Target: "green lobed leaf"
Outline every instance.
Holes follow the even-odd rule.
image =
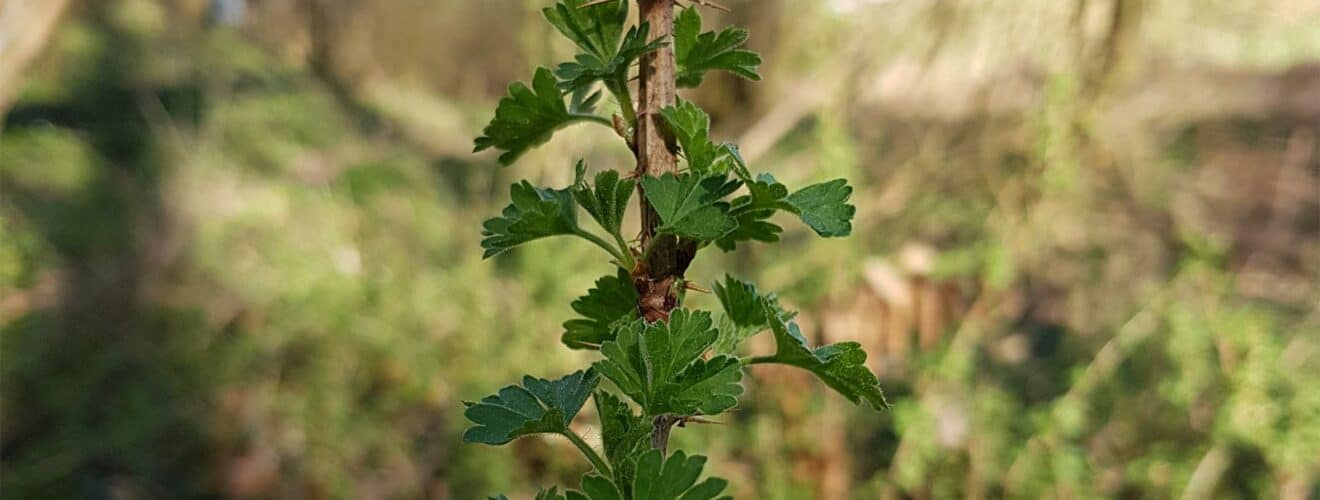
[[[595,98],[574,99],[575,104],[583,106],[571,108],[566,106],[553,73],[545,68],[537,68],[530,88],[522,82],[515,82],[508,87],[508,95],[500,100],[495,116],[474,142],[474,153],[491,148],[504,151],[499,157],[499,163],[509,166],[530,149],[548,141],[558,129],[580,121],[596,121],[608,125],[608,120],[591,114],[591,104],[595,103]]]
[[[638,295],[627,272],[621,268],[616,275],[603,277],[597,280],[594,287],[588,291],[587,295],[580,297],[572,303],[572,309],[584,317],[570,320],[564,323],[565,332],[562,337],[562,342],[572,349],[597,349],[602,343],[613,339],[617,324],[630,321],[638,317]]]
[[[560,190],[537,188],[525,180],[510,186],[511,204],[504,209],[500,217],[492,218],[484,222],[481,245],[484,249],[483,258],[490,258],[530,241],[550,236],[575,234],[579,231],[573,197],[569,189]]]
[[[768,173],[762,173],[753,181],[747,183],[749,193],[733,200],[729,214],[736,220],[736,228],[716,241],[716,245],[726,252],[734,250],[738,242],[746,241],[777,242],[783,229],[778,225],[767,221],[777,210],[789,208],[785,200],[788,196],[788,189]]]
[[[868,355],[857,342],[843,342],[819,347],[813,350],[807,347],[807,342],[796,323],[780,319],[770,319],[770,329],[774,334],[777,348],[776,354],[766,361],[795,366],[812,372],[826,384],[856,404],[866,403],[879,411],[889,406],[879,386],[878,378],[864,365]],[[777,307],[763,299],[762,305],[766,319],[776,315]]]
[[[680,99],[676,105],[662,109],[661,114],[678,143],[691,171],[698,174],[723,173],[727,170],[727,163],[717,164],[716,160],[724,154],[722,147],[710,141],[709,134],[709,116],[701,109],[689,101]],[[723,166],[723,171],[714,170]]]
[[[701,18],[695,7],[689,7],[681,12],[675,19],[674,32],[674,45],[677,68],[677,86],[689,88],[699,86],[706,72],[712,70],[723,70],[751,80],[760,80],[757,68],[762,61],[759,54],[740,48],[748,38],[747,30],[731,27],[718,32],[701,32]]]
[[[522,436],[539,433],[567,433],[569,424],[598,384],[599,374],[593,369],[575,372],[555,381],[525,376],[522,386],[512,385],[502,388],[497,394],[487,397],[476,403],[466,402],[467,407],[464,416],[476,425],[466,430],[463,436],[464,442],[500,445]]]
[[[642,416],[634,413],[627,403],[604,391],[597,391],[595,395],[595,403],[600,417],[603,448],[617,484],[631,485],[636,469],[636,458],[643,451],[649,448],[652,424]]]
[[[546,20],[582,50],[603,60],[611,59],[619,45],[624,26],[628,18],[629,0],[610,0],[583,7],[589,0],[558,0],[555,6],[542,9]]]
[[[649,24],[643,22],[640,26],[631,28],[623,38],[622,45],[605,54],[598,54],[591,52],[578,54],[572,62],[561,63],[555,70],[555,75],[561,80],[559,84],[562,89],[573,90],[586,88],[598,81],[604,81],[609,88],[617,93],[622,93],[622,86],[627,84],[629,70],[633,63],[643,55],[664,46],[666,42],[662,39],[649,41]]]
[[[646,323],[643,318],[619,327],[615,339],[602,344],[601,352],[605,359],[595,363],[595,368],[612,381],[625,394],[641,405],[647,414],[656,415],[669,413],[681,415],[712,414],[721,412],[736,405],[736,396],[741,394],[741,368],[733,357],[719,356],[706,360],[700,358],[714,343],[718,337],[709,312],[678,309],[672,313],[668,322]]]
[[[706,241],[716,240],[736,228],[737,223],[729,213],[729,204],[720,200],[738,187],[736,181],[731,183],[722,175],[704,177],[689,173],[676,175],[667,173],[659,177],[646,176],[642,180],[643,191],[647,200],[660,216],[663,225],[657,229],[661,232]]]
[[[715,498],[727,487],[727,481],[720,478],[709,478],[699,483],[697,481],[706,462],[706,457],[697,455],[688,457],[683,451],[677,451],[666,459],[660,450],[652,449],[643,454],[638,460],[637,474],[633,484],[632,495],[633,500],[710,500]]]
[[[785,201],[790,210],[797,215],[821,237],[837,237],[848,236],[851,232],[852,226],[851,222],[856,210],[854,206],[847,203],[852,193],[852,189],[843,178],[807,186],[789,196]]]
[[[726,275],[723,282],[716,282],[713,286],[713,291],[725,311],[719,331],[720,336],[715,345],[715,353],[731,354],[740,342],[754,335],[770,328],[770,322],[767,318],[763,304],[768,303],[779,321],[789,321],[797,314],[785,311],[780,305],[777,296],[773,293],[760,294],[755,285]]]
[[[609,233],[616,236],[621,235],[621,228],[629,201],[635,188],[635,181],[626,179],[621,180],[618,172],[614,170],[605,170],[595,176],[594,187],[585,183],[585,162],[579,161],[577,167],[577,181],[573,190],[573,194],[578,203]]]

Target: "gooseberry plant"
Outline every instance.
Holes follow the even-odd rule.
[[[760,55],[743,48],[749,34],[738,27],[704,32],[697,4],[682,9],[674,0],[638,0],[638,22],[628,27],[630,0],[560,0],[543,11],[546,19],[581,51],[572,61],[536,70],[529,84],[513,83],[475,145],[475,151],[498,150],[500,163],[509,166],[529,150],[550,140],[557,130],[576,123],[597,123],[614,132],[634,154],[636,167],[629,173],[606,169],[589,178],[585,162],[576,160],[574,184],[563,188],[538,187],[525,180],[511,186],[512,203],[498,216],[484,222],[482,244],[485,259],[538,239],[564,235],[578,237],[604,250],[617,271],[600,278],[571,308],[582,317],[565,322],[562,341],[568,348],[598,350],[601,358],[586,369],[552,380],[530,377],[466,406],[465,416],[475,424],[464,433],[464,442],[500,445],[531,434],[561,435],[575,445],[594,468],[581,478],[579,490],[542,490],[537,499],[638,500],[702,500],[721,496],[727,483],[715,477],[698,482],[706,457],[667,450],[671,430],[733,409],[743,391],[741,380],[748,364],[779,363],[808,370],[852,402],[878,409],[887,407],[876,377],[865,365],[866,353],[853,341],[812,348],[775,296],[728,275],[711,287],[723,311],[713,312],[683,307],[688,290],[705,291],[684,276],[698,252],[716,247],[727,252],[750,242],[776,243],[783,228],[770,220],[778,211],[795,215],[821,237],[849,236],[855,209],[848,201],[853,189],[841,178],[792,191],[768,173],[753,175],[735,145],[712,140],[708,115],[694,103],[677,99],[676,89],[697,87],[712,70],[759,81]],[[600,453],[569,426],[589,398],[593,400],[600,420]],[[741,346],[749,337],[768,331],[774,336],[774,354],[743,356]],[[623,236],[623,222],[635,192],[639,198],[640,236],[631,240]],[[607,116],[596,109],[604,93],[612,96],[618,111]],[[584,228],[577,215],[584,210],[606,235]]]

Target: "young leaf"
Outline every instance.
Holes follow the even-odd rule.
[[[580,231],[576,221],[576,212],[573,197],[568,189],[560,190],[537,188],[524,180],[510,187],[511,204],[504,209],[500,217],[492,218],[484,222],[481,245],[484,249],[483,258],[489,258],[498,255],[526,242],[545,237],[560,235],[576,234]]]
[[[582,100],[583,107],[570,109],[565,103],[551,71],[545,68],[538,68],[534,76],[530,90],[523,82],[515,82],[508,87],[509,95],[500,100],[494,119],[484,128],[483,134],[474,141],[474,153],[492,148],[505,152],[499,156],[499,163],[509,166],[527,151],[548,141],[557,130],[573,123],[584,121],[594,121],[610,127],[610,122],[604,118],[591,114],[589,103],[594,103],[594,99]]]
[[[783,228],[767,220],[778,210],[789,208],[785,200],[788,195],[787,188],[768,173],[761,173],[756,180],[747,183],[749,194],[738,197],[731,203],[730,215],[735,218],[737,226],[734,230],[717,240],[716,245],[724,251],[732,251],[738,242],[752,240],[771,243],[778,241]]]
[[[659,322],[648,324],[640,319],[619,328],[613,341],[605,342],[600,349],[605,359],[595,363],[595,368],[617,385],[623,392],[642,406],[647,414],[657,415],[667,413],[685,415],[718,413],[736,405],[736,395],[741,394],[741,370],[733,358],[721,355],[706,361],[700,358],[716,340],[718,333],[713,327],[710,313],[703,311],[694,312],[680,309],[672,313],[668,323]]]
[[[725,173],[721,171],[712,171],[716,164],[716,160],[723,152],[720,146],[711,142],[709,138],[709,116],[701,109],[689,101],[679,100],[678,105],[661,109],[661,114],[678,143],[691,171],[698,174]],[[727,164],[723,170],[727,172]]]
[[[763,300],[764,313],[774,334],[777,347],[776,354],[764,361],[795,366],[811,371],[826,384],[856,404],[866,403],[879,411],[888,407],[876,377],[865,365],[867,354],[857,342],[843,342],[820,347],[813,350],[808,348],[806,340],[796,323],[779,319],[769,319],[776,315],[777,307]]]
[[[590,51],[577,55],[573,62],[561,63],[555,70],[555,75],[561,80],[560,87],[566,90],[583,89],[598,81],[604,81],[617,95],[623,92],[622,86],[626,85],[629,69],[636,60],[646,53],[656,50],[665,45],[665,40],[659,39],[648,42],[649,34],[649,25],[643,22],[640,26],[631,28],[624,37],[622,45],[605,54],[598,54]]]
[[[757,68],[762,61],[757,53],[740,48],[748,37],[747,31],[739,28],[729,27],[717,33],[709,32],[701,33],[701,18],[695,7],[689,7],[681,12],[676,18],[674,28],[674,45],[677,68],[677,86],[690,88],[699,86],[707,70],[724,70],[751,80],[760,80]]]
[[[850,235],[852,227],[851,221],[856,211],[855,207],[847,203],[853,190],[843,178],[834,180],[812,185],[795,192],[786,199],[787,206],[818,234],[823,237],[840,237]]]
[[[677,451],[666,460],[660,450],[653,449],[643,454],[638,460],[637,474],[633,484],[633,500],[712,500],[727,487],[727,481],[719,478],[708,478],[700,483],[697,483],[707,457],[696,455],[689,457],[682,451]]]
[[[610,0],[583,7],[589,0],[559,0],[555,6],[543,9],[544,16],[554,27],[584,51],[602,60],[611,59],[619,45],[619,40],[628,16],[629,0]]]
[[[616,276],[606,276],[597,280],[594,287],[584,296],[578,298],[572,304],[572,309],[584,317],[570,320],[564,323],[565,332],[562,337],[562,342],[572,349],[597,349],[603,342],[614,339],[615,324],[632,320],[638,317],[637,301],[639,297],[627,271],[620,269]]]
[[[727,203],[719,200],[738,187],[736,183],[730,184],[723,175],[703,177],[689,173],[678,175],[667,173],[660,177],[644,177],[641,182],[647,199],[659,215],[664,225],[657,229],[661,232],[707,241],[716,240],[736,228],[736,221],[728,214],[729,207]]]
[[[735,279],[727,274],[723,282],[716,282],[713,287],[713,291],[725,311],[720,330],[720,335],[715,346],[715,353],[732,353],[739,342],[769,328],[770,322],[767,317],[762,303],[769,303],[779,321],[790,321],[797,313],[785,312],[779,304],[777,296],[773,293],[761,294],[753,284]]]
[[[575,199],[607,232],[621,239],[621,227],[629,201],[635,188],[635,182],[631,180],[621,180],[618,172],[614,170],[606,170],[596,174],[594,188],[586,183],[584,177],[586,163],[579,161],[577,168],[577,180],[573,192]]]
[[[595,403],[600,417],[603,448],[616,482],[630,486],[636,467],[636,456],[649,447],[649,438],[652,427],[651,423],[640,415],[636,415],[627,404],[608,392],[598,390],[595,395]]]
[[[500,445],[522,436],[538,433],[567,433],[569,424],[597,385],[600,377],[594,369],[576,372],[554,381],[524,376],[523,386],[511,385],[503,388],[496,394],[482,399],[479,403],[465,402],[468,408],[463,415],[477,425],[464,432],[464,442]]]

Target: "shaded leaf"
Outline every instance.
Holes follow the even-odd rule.
[[[609,462],[616,481],[620,484],[630,485],[635,472],[637,455],[649,448],[652,424],[641,416],[634,413],[629,405],[608,392],[598,390],[595,395],[595,403],[600,417],[602,441],[606,458]]]
[[[712,346],[718,336],[709,312],[678,309],[672,313],[668,322],[646,323],[641,319],[620,327],[614,340],[603,344],[600,351],[606,358],[595,363],[595,367],[624,393],[642,406],[646,414],[655,415],[670,413],[681,415],[712,414],[725,410],[736,404],[735,396],[741,393],[741,369],[734,358],[720,356],[704,361],[700,357]]]
[[[738,242],[746,241],[777,242],[783,229],[778,225],[767,221],[777,210],[789,208],[785,200],[789,194],[787,188],[768,173],[762,173],[753,181],[747,183],[749,193],[733,200],[729,213],[736,220],[736,228],[716,241],[716,245],[724,251],[731,251],[735,249]]]
[[[693,174],[679,174],[667,173],[660,177],[647,176],[642,179],[645,197],[661,218],[663,225],[657,229],[663,233],[672,234],[707,241],[716,240],[736,228],[736,221],[728,214],[729,206],[722,198],[738,186],[731,184],[722,176],[701,177]]]
[[[716,282],[713,287],[713,291],[725,311],[721,324],[720,335],[715,346],[715,352],[729,354],[733,352],[741,341],[771,327],[766,315],[764,304],[768,303],[779,321],[789,321],[797,314],[784,311],[779,304],[777,296],[772,293],[761,294],[753,284],[736,279],[727,274],[722,282]]]
[[[605,54],[590,52],[578,54],[573,62],[561,63],[555,70],[555,74],[561,81],[559,85],[562,89],[571,90],[587,88],[597,81],[604,81],[609,88],[615,92],[621,94],[623,86],[627,84],[629,69],[638,58],[665,45],[665,41],[661,39],[649,41],[649,25],[643,22],[640,26],[631,28],[624,37],[622,45]]]
[[[678,87],[696,87],[700,84],[706,72],[712,70],[723,70],[751,80],[760,80],[757,68],[762,61],[759,54],[740,48],[746,42],[748,35],[747,31],[739,28],[730,27],[718,32],[701,32],[701,17],[694,6],[682,11],[675,20],[674,31],[674,44],[677,69],[676,77]]]
[[[635,182],[627,179],[620,180],[619,172],[612,170],[605,170],[595,176],[594,187],[584,181],[585,163],[580,160],[577,167],[577,180],[573,192],[575,199],[608,233],[619,236],[629,201],[635,188]]]
[[[582,50],[603,60],[611,59],[619,44],[623,29],[628,17],[629,0],[611,0],[584,7],[588,0],[559,0],[554,7],[545,7],[542,11],[547,21]]]
[[[492,218],[484,222],[481,245],[484,249],[483,258],[489,258],[505,252],[517,246],[536,239],[552,236],[574,234],[579,231],[573,197],[569,190],[560,190],[537,188],[524,180],[510,187],[511,204],[504,209],[500,217]]]
[[[852,227],[851,221],[856,211],[854,206],[847,203],[853,190],[843,178],[834,180],[812,185],[795,192],[786,199],[788,207],[819,235],[825,237],[838,237],[850,235]]]
[[[466,430],[463,437],[464,442],[475,442],[496,445],[504,444],[518,437],[539,433],[567,433],[569,424],[598,383],[600,377],[594,369],[576,372],[554,381],[525,376],[522,386],[510,385],[476,403],[468,402],[464,416],[476,425]]]
[[[630,321],[638,317],[638,295],[627,272],[621,269],[613,276],[606,276],[597,280],[594,287],[588,291],[587,295],[580,297],[572,303],[572,309],[583,317],[570,320],[564,323],[565,332],[562,337],[562,342],[572,349],[596,349],[604,342],[613,339],[615,330],[617,324]]]
[[[584,107],[571,109],[565,104],[552,72],[545,68],[538,68],[533,78],[531,89],[522,82],[515,82],[508,87],[508,95],[500,100],[495,116],[474,142],[474,153],[491,148],[504,151],[499,157],[500,164],[510,165],[527,151],[548,141],[558,129],[579,121],[597,121],[608,126],[608,120],[591,114],[590,106],[596,101],[592,97],[574,101]]]
[[[856,404],[868,404],[877,410],[886,409],[888,405],[879,386],[878,378],[864,365],[868,355],[857,342],[843,342],[824,346],[811,350],[795,322],[771,319],[769,323],[775,338],[777,348],[776,354],[766,361],[795,366],[811,371],[826,384]],[[777,314],[776,307],[767,300],[762,300],[762,306],[767,319]]]

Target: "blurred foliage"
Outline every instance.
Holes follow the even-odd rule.
[[[738,138],[749,158],[789,182],[811,182],[842,176],[861,181],[854,238],[822,245],[798,228],[783,233],[784,246],[741,248],[721,262],[698,262],[690,276],[710,283],[728,267],[777,291],[796,309],[808,337],[865,343],[895,410],[878,416],[858,410],[787,369],[752,368],[746,403],[723,424],[676,430],[674,446],[697,443],[740,498],[1320,498],[1320,286],[1320,116],[1313,99],[1320,77],[1320,12],[1309,1],[727,1],[737,22],[751,27],[753,48],[767,55],[761,84],[716,77],[692,98],[713,112],[712,139]],[[540,26],[541,1],[458,2],[314,0],[349,21],[318,32],[284,2],[253,2],[240,30],[207,25],[201,0],[81,2],[63,22],[0,133],[0,492],[7,498],[199,497],[468,498],[574,480],[586,469],[566,443],[532,438],[516,441],[514,455],[460,446],[462,395],[487,394],[523,372],[552,377],[593,358],[555,348],[571,302],[601,274],[590,249],[556,241],[480,264],[480,221],[494,213],[514,176],[566,186],[575,172],[558,158],[585,156],[591,165],[628,165],[628,152],[568,131],[522,161],[540,171],[499,169],[493,156],[466,153],[505,81],[530,79],[532,63],[568,53]]]

